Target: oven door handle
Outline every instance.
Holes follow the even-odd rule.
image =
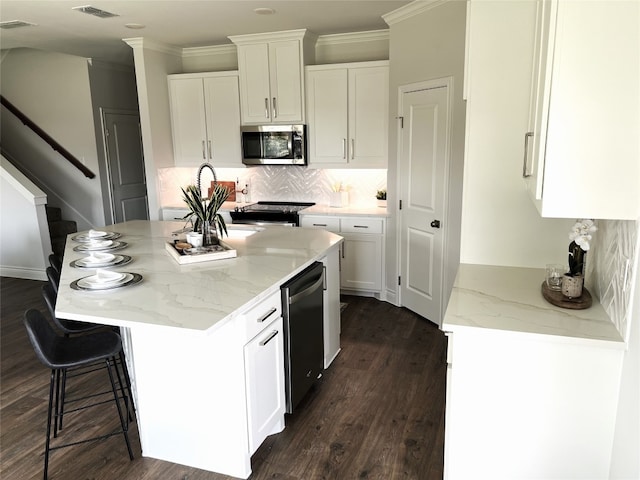
[[[289,305],[293,305],[304,298],[312,294],[321,287],[323,286],[324,282],[324,274],[321,274],[318,280],[314,283],[306,288],[302,291],[290,297],[288,301]]]

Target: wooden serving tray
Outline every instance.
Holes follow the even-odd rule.
[[[583,288],[581,296],[576,298],[569,298],[563,295],[561,291],[553,290],[549,289],[546,282],[542,282],[541,291],[544,298],[553,305],[563,308],[580,310],[578,309],[585,309],[591,307],[592,303],[592,297],[589,291],[584,286]]]
[[[165,248],[173,259],[180,264],[190,264],[237,257],[237,251],[222,242],[219,244],[223,250],[205,253],[189,254],[178,251],[175,246],[174,242],[165,242]]]

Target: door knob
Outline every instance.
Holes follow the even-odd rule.
[[[440,228],[441,225],[439,220],[433,220],[430,224],[431,227],[436,228]]]

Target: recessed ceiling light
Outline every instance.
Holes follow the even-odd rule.
[[[124,25],[126,28],[133,29],[143,29],[147,26],[142,24],[136,23],[128,23]]]
[[[109,18],[119,16],[119,15],[108,12],[94,7],[89,5],[84,6],[72,7],[72,9],[101,18]]]
[[[19,20],[11,20],[13,21],[8,21],[0,22],[0,28],[4,29],[8,29],[24,27],[31,26],[36,26],[36,24],[31,23]]]
[[[253,10],[254,12],[255,13],[259,15],[270,15],[275,14],[275,10],[271,8],[261,7]]]

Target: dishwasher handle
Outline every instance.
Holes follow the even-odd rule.
[[[289,305],[293,305],[304,298],[314,293],[319,288],[323,286],[324,282],[324,273],[323,271],[318,280],[303,290],[296,294],[290,297],[288,301]]]

